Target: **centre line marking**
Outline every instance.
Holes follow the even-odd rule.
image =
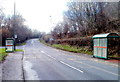
[[[60,61],[61,63],[67,66],[80,72],[83,73],[83,71],[70,65],[62,61]]]
[[[49,55],[45,55],[47,56],[55,60],[57,59]],[[41,53],[46,53],[43,51],[41,51]]]
[[[41,51],[41,53],[46,53],[43,51]]]
[[[55,58],[49,55],[46,55],[55,60],[57,60]]]

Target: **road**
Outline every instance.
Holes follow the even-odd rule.
[[[99,62],[100,61],[94,61],[95,58],[91,58],[86,56],[82,56],[82,54],[78,54],[78,55],[74,53],[64,51],[52,48],[45,45],[39,42],[38,39],[31,39],[30,41],[29,39],[24,47],[23,67],[24,73],[24,79],[27,80],[118,80],[118,67],[116,66],[111,65]]]

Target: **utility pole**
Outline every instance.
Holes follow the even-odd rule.
[[[120,21],[120,0],[118,3],[118,21]],[[120,36],[120,32],[119,30],[119,34]]]
[[[15,18],[16,12],[16,4],[14,0],[14,18],[13,29],[14,29],[13,32],[13,36],[15,41],[14,42],[14,50],[16,50],[16,33],[15,35],[16,31],[15,33],[16,29],[16,26],[15,28],[16,22]]]
[[[16,5],[14,0],[14,22],[15,20],[15,13],[16,7],[15,9]]]

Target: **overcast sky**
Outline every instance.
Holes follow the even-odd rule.
[[[13,11],[14,7],[14,1],[16,2],[16,11],[20,13],[26,20],[25,24],[29,26],[30,28],[39,30],[40,31],[48,32],[50,31],[52,26],[54,26],[57,22],[62,21],[63,10],[64,12],[67,8],[66,9],[66,4],[67,0],[4,0],[0,0],[0,4],[4,9],[4,13],[8,15],[9,15],[13,14],[14,10]]]
[[[0,0],[0,7],[1,5],[4,9],[4,13],[8,15],[11,14],[9,15],[13,14],[14,10],[13,11],[14,7],[14,1],[16,2],[16,11],[20,13],[26,20],[25,24],[29,26],[30,28],[40,30],[38,31],[50,32],[52,26],[53,26],[60,21],[62,21],[62,19],[63,11],[67,10],[66,3],[68,0]],[[86,2],[91,1],[106,1],[111,2],[118,1],[120,0],[74,0],[77,1],[85,1],[83,2],[88,1]]]

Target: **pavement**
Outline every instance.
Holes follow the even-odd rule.
[[[0,46],[0,48],[5,48],[5,46]]]
[[[28,40],[25,46],[21,47],[24,49],[24,56],[23,53],[10,53],[7,57],[5,61],[3,62],[2,71],[2,79],[5,80],[118,80],[118,79],[120,76],[119,72],[118,74],[119,68],[118,62],[112,63],[114,62],[105,61],[101,59],[96,58],[92,58],[92,56],[84,54],[67,52],[68,51],[59,50],[45,45],[39,42],[38,39],[31,39],[33,40]]]
[[[2,64],[0,62],[0,82],[2,81]]]
[[[14,53],[10,53],[6,58],[6,59],[2,64],[2,80],[23,80],[23,75],[22,62],[23,53],[21,52],[16,52]]]

